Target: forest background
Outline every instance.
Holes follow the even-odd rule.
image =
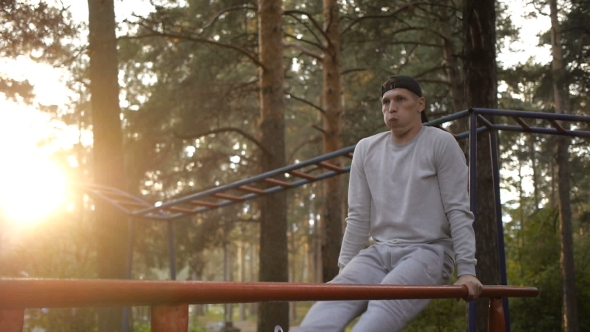
[[[361,138],[386,130],[379,113],[379,86],[390,74],[409,74],[421,81],[428,104],[428,118],[435,119],[473,106],[588,115],[590,32],[586,26],[590,15],[589,1],[530,1],[526,7],[495,1],[354,2],[326,0],[322,3],[268,0],[154,1],[125,2],[95,1],[68,3],[4,0],[0,12],[0,58],[1,117],[0,272],[0,277],[124,278],[129,230],[127,219],[108,205],[68,186],[64,182],[93,182],[120,188],[153,203],[164,202],[355,144]],[[543,290],[537,299],[510,299],[511,324],[514,331],[590,331],[590,318],[580,313],[590,312],[590,226],[587,140],[501,132],[500,137],[504,221],[509,285],[533,285]],[[337,273],[337,257],[345,213],[346,175],[264,198],[174,221],[179,280],[211,280],[324,282]],[[214,306],[193,307],[192,330],[202,330],[209,321],[257,321],[259,331],[272,330],[275,324],[297,325],[310,303],[226,306],[225,317],[219,317]],[[136,222],[132,279],[167,279],[168,275],[167,224],[142,219]],[[27,329],[43,328],[49,331],[114,331],[121,326],[120,309],[73,310],[27,310]],[[465,303],[437,299],[405,331],[456,331],[465,329]],[[480,274],[487,284],[498,283],[498,275],[484,269],[497,266],[497,257],[480,256]],[[536,17],[538,36],[519,36],[521,14]],[[130,328],[139,331],[147,329],[147,309],[134,308]],[[518,61],[518,48],[538,42],[532,59]],[[478,243],[493,246],[496,229],[482,229]],[[487,226],[486,218],[489,195],[484,197],[478,221]],[[458,134],[468,126],[458,121],[446,129]],[[480,27],[481,44],[473,42],[473,24]],[[483,166],[481,191],[489,193]],[[346,159],[330,161],[337,165],[346,164]]]

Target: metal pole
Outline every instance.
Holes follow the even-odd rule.
[[[129,222],[129,227],[128,248],[126,278],[128,279],[132,279],[132,273],[133,251],[134,241],[135,219],[130,217]],[[130,313],[131,307],[125,307],[123,311],[123,316],[121,330],[123,332],[128,332],[129,330]]]
[[[156,332],[188,332],[188,304],[180,304],[178,305],[156,305],[151,307],[151,331]]]
[[[24,327],[24,309],[15,309],[13,310],[0,310],[0,331],[7,332],[22,332]]]
[[[477,115],[474,110],[470,109],[470,123],[469,128],[470,132],[469,137],[469,185],[470,207],[471,210],[474,215],[476,214],[476,202],[477,160]],[[476,301],[469,302],[468,329],[469,332],[476,332]],[[473,224],[474,230],[476,230],[476,220]]]
[[[169,242],[169,249],[170,271],[170,279],[172,280],[176,280],[176,255],[174,241],[174,226],[172,220],[168,220]]]
[[[502,216],[500,185],[499,159],[497,134],[497,130],[492,130],[490,133],[490,139],[491,157],[493,176],[494,195],[495,205],[495,210],[497,227],[499,263],[501,283],[503,285],[507,285],[507,276],[505,251],[504,234]],[[506,326],[505,331],[510,332],[510,324],[509,313],[508,298],[503,298],[504,312],[504,318]]]

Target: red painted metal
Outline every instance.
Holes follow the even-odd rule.
[[[188,332],[188,304],[181,304],[179,305],[160,305],[152,306],[151,311],[151,332]]]
[[[22,332],[24,325],[24,309],[19,309],[17,310],[0,310],[0,330],[3,332]]]
[[[272,178],[266,178],[263,180],[269,183],[287,188],[291,187],[292,185],[288,182],[283,181]]]
[[[491,298],[490,300],[488,322],[488,332],[506,332],[506,325],[503,304],[503,300],[500,298]]]
[[[417,286],[320,284],[259,282],[255,283],[182,281],[142,281],[120,280],[75,280],[27,279],[0,279],[0,310],[8,309],[67,307],[132,306],[151,305],[264,302],[269,301],[291,301],[397,299],[438,298],[463,298],[468,294],[465,286]],[[538,289],[531,287],[485,286],[480,297],[498,298],[503,297],[534,297],[538,295]]]

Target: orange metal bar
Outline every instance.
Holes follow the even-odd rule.
[[[467,296],[467,288],[460,286],[421,286],[320,284],[262,282],[250,283],[228,282],[110,280],[70,280],[0,279],[0,310],[9,309],[67,307],[142,306],[179,304],[236,303],[277,301],[359,300],[412,299],[463,298]],[[480,297],[489,298],[512,297],[534,297],[538,295],[538,289],[531,287],[485,286]]]
[[[322,162],[317,163],[317,165],[321,166],[330,170],[337,172],[344,172],[344,169],[340,167],[330,163],[322,161]]]
[[[0,331],[5,332],[22,332],[24,327],[24,309],[18,309],[16,310],[0,310]]]
[[[263,190],[249,186],[244,185],[237,188],[248,192],[249,192],[261,195],[263,195],[267,193]]]
[[[516,120],[516,122],[520,124],[522,128],[526,131],[530,131],[531,129],[529,125],[521,118],[516,116],[512,117]]]
[[[198,200],[190,200],[188,203],[200,206],[204,206],[213,208],[217,208],[218,206],[218,204],[216,203],[204,201]]]
[[[215,197],[225,199],[233,201],[243,201],[243,198],[239,196],[232,195],[221,193],[216,193],[212,195]]]
[[[490,300],[488,322],[488,332],[505,332],[506,328],[505,317],[504,313],[503,302],[501,298],[491,298]]]
[[[295,171],[291,171],[290,174],[294,175],[294,176],[312,181],[316,181],[318,179],[314,176],[310,175],[309,174],[294,170]]]
[[[291,184],[287,182],[278,180],[273,178],[266,178],[263,180],[269,183],[277,185],[288,188],[291,187]]]
[[[188,304],[181,304],[179,305],[160,305],[152,306],[151,311],[151,332],[188,332]]]
[[[565,133],[566,132],[565,130],[556,120],[550,119],[549,121],[552,125],[553,127],[557,129],[557,131],[561,133]]]

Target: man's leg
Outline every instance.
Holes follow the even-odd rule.
[[[299,328],[292,330],[294,332],[334,332],[343,331],[349,323],[366,309],[368,301],[318,301],[311,307]],[[372,246],[363,250],[349,262],[343,270],[329,283],[340,284],[380,284],[387,272],[384,267],[384,262],[375,248]]]
[[[437,245],[423,245],[401,248],[391,248],[392,269],[384,278],[381,284],[420,285],[438,285],[448,283],[453,271],[453,262],[449,257],[446,263],[442,247]],[[382,300],[370,301],[366,311],[354,327],[353,331],[395,332],[400,330],[412,319],[427,306],[430,300],[418,299],[411,300]]]

